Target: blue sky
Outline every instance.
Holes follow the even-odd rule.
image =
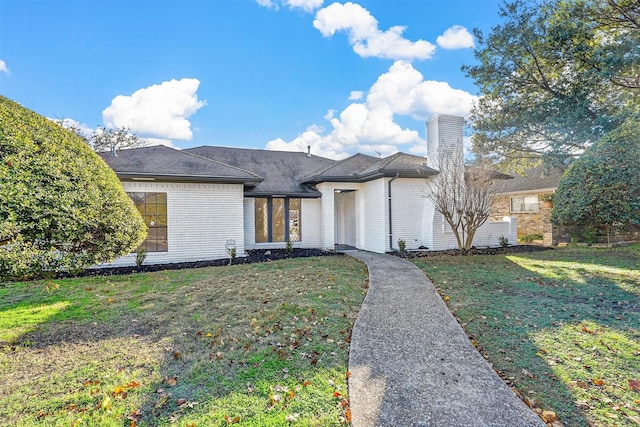
[[[179,148],[209,145],[305,151],[308,144],[315,154],[338,158],[359,152],[374,155],[400,151],[425,155],[425,120],[434,113],[466,115],[479,90],[460,70],[461,65],[474,63],[472,28],[479,28],[485,33],[498,23],[499,0],[379,0],[344,2],[314,0],[102,1],[0,0],[0,94],[48,118],[66,119],[90,130],[98,126],[127,127],[142,138]]]

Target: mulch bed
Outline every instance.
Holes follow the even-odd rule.
[[[76,275],[62,274],[58,278],[69,277],[79,277],[113,275],[118,275],[169,270],[175,270],[230,265],[229,258],[215,260],[177,263],[143,265],[139,266],[116,267],[106,268],[96,268],[88,269]],[[338,255],[343,255],[339,252],[310,248],[294,248],[290,253],[283,249],[245,250],[247,256],[235,258],[232,263],[234,265],[265,262],[276,260],[304,257]]]
[[[513,245],[515,246],[478,248],[474,247],[468,250],[455,249],[434,251],[430,250],[413,250],[402,253],[398,252],[389,253],[395,256],[406,259],[426,257],[447,256],[467,256],[490,255],[495,255],[519,253],[535,252],[539,251],[552,250],[553,248],[544,246],[532,245]]]
[[[57,278],[76,277],[83,277],[113,275],[120,275],[168,270],[175,270],[229,265],[229,259],[219,259],[215,260],[190,262],[120,267],[102,268],[94,268],[85,270],[77,274],[60,274]],[[414,250],[403,253],[397,252],[390,252],[389,254],[405,259],[440,256],[458,256],[491,255],[530,252],[552,249],[547,247],[532,245],[517,245],[517,246],[486,248],[473,248],[467,251],[455,249],[435,251],[427,250]],[[290,253],[283,249],[274,249],[246,250],[247,256],[234,259],[232,265],[267,262],[277,260],[304,257],[342,255],[341,252],[311,248],[294,248]]]

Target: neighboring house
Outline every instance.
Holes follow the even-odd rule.
[[[238,257],[250,249],[284,248],[289,240],[297,247],[333,249],[339,244],[379,253],[396,250],[399,240],[404,240],[408,249],[427,248],[437,250],[457,247],[455,237],[447,224],[423,195],[425,180],[437,173],[437,154],[446,151],[463,156],[463,118],[438,115],[428,121],[428,158],[399,153],[381,159],[361,154],[337,161],[303,153],[205,146],[180,151],[161,146],[122,150],[115,155],[103,152],[102,157],[115,171],[147,222],[149,234],[143,246],[147,253],[146,263],[168,263],[228,258],[227,245],[233,241]],[[496,246],[501,235],[516,240],[516,221],[508,220],[483,224],[474,241],[475,246]],[[135,261],[135,254],[130,254],[109,265],[132,265]]]
[[[518,237],[537,234],[542,234],[544,245],[554,245],[558,243],[559,237],[550,220],[551,212],[553,205],[551,200],[565,169],[558,167],[547,168],[540,166],[524,171],[523,175],[515,174],[513,179],[503,180],[494,185],[494,190],[500,194],[492,204],[492,218],[501,218],[505,216],[516,217],[517,223]]]

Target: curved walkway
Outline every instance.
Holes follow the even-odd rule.
[[[402,427],[433,426],[541,426],[545,425],[509,388],[471,344],[468,338],[422,271],[412,264],[396,257],[355,250],[343,252],[365,262],[369,270],[369,289],[355,323],[351,339],[349,361],[349,393],[353,427],[394,426]]]

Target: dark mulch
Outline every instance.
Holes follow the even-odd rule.
[[[473,248],[466,250],[455,249],[434,251],[430,250],[415,250],[404,252],[406,253],[395,252],[389,253],[401,258],[408,259],[424,257],[447,256],[467,256],[490,255],[495,255],[534,252],[548,250],[552,250],[553,248],[544,246],[532,245],[516,245],[512,246],[502,247]]]
[[[104,268],[94,268],[85,270],[77,274],[71,274],[65,273],[58,275],[58,278],[115,275],[171,270],[175,270],[229,265],[229,259],[219,259],[215,260],[162,264],[155,264],[136,266]],[[540,251],[552,248],[533,245],[517,245],[517,246],[486,248],[473,248],[467,251],[457,249],[436,251],[426,250],[409,251],[404,253],[396,252],[389,253],[398,257],[408,259],[422,257],[449,256],[492,255]],[[274,249],[246,250],[247,256],[234,259],[232,265],[266,262],[277,260],[304,257],[338,255],[342,255],[341,252],[311,248],[294,248],[290,253],[283,249]]]
[[[111,275],[118,275],[169,270],[175,270],[230,265],[229,258],[215,260],[177,263],[143,265],[138,266],[103,268],[92,268],[75,275],[61,274],[58,278],[67,277],[81,277]],[[265,262],[282,259],[318,256],[343,255],[339,252],[310,248],[294,248],[290,253],[283,249],[255,250],[245,250],[247,256],[235,258],[232,263],[234,265]]]

